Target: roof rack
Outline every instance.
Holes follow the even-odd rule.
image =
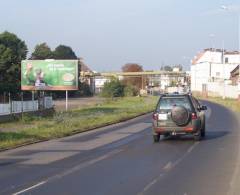
[[[164,95],[192,95],[191,91],[181,93],[176,91],[177,92],[169,93],[168,92],[161,94]]]

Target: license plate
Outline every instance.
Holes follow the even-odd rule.
[[[167,120],[167,114],[159,114],[158,117],[159,120]]]

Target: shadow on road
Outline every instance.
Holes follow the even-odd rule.
[[[206,132],[206,137],[202,140],[210,140],[215,139],[226,136],[226,135],[230,133],[229,131],[213,131],[209,132]]]
[[[206,137],[201,140],[204,141],[216,139],[226,136],[226,135],[230,133],[227,131],[213,131],[209,132],[206,132]],[[163,139],[162,141],[170,141],[168,142],[173,141],[192,141],[194,140],[192,135],[185,135],[181,136],[169,136]]]

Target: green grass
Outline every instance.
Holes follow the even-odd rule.
[[[90,107],[78,110],[74,110],[67,112],[59,112],[55,113],[53,117],[36,117],[29,115],[24,115],[22,119],[18,121],[0,124],[0,149],[4,149],[16,147],[20,145],[40,141],[63,137],[66,136],[111,124],[129,119],[148,112],[151,112],[154,108],[156,104],[158,97],[131,97],[127,98],[121,98],[113,100],[107,100],[103,103]]]
[[[206,97],[208,98],[199,95],[195,96],[201,99],[204,99],[215,103],[220,104],[230,109],[235,112],[240,112],[240,102],[238,100],[234,99],[228,99],[230,98],[223,99],[220,97]]]

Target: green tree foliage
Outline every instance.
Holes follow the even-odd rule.
[[[93,95],[89,85],[88,84],[83,82],[84,83],[79,82],[79,89],[80,90],[76,91],[71,92],[73,93],[73,96],[79,97],[80,95],[80,97],[84,96],[84,97],[88,96],[92,96]]]
[[[124,95],[124,85],[118,80],[113,80],[109,82],[107,82],[105,83],[102,91],[101,94],[103,97],[107,97],[111,98],[116,97],[123,97]]]
[[[6,86],[13,84],[20,86],[19,84],[20,82],[20,75],[21,61],[25,59],[26,59],[27,51],[27,47],[24,41],[21,40],[14,34],[6,31],[0,34],[0,83],[3,85],[8,85]]]
[[[48,43],[42,43],[37,45],[36,46],[34,52],[32,54],[30,59],[35,60],[40,60],[49,59],[53,58],[53,53],[50,48],[47,44]]]
[[[128,97],[133,96],[137,96],[138,94],[138,90],[135,86],[129,85],[124,85],[123,83],[116,79],[109,81],[108,83],[107,81],[104,85],[103,89],[101,93],[101,96],[111,98],[117,97],[121,97],[125,96]]]
[[[179,68],[179,71],[182,71],[183,69],[182,65],[180,64],[173,67],[175,68]]]
[[[165,71],[172,71],[174,69],[170,66],[167,65],[160,68],[162,69],[160,70]]]
[[[59,46],[55,48],[54,52],[53,52],[55,60],[56,59],[77,59],[77,57],[75,53],[74,52],[71,47],[63,45],[59,45]]]
[[[137,96],[139,94],[138,91],[138,89],[134,86],[128,85],[124,87],[124,96],[129,97],[133,96]]]

